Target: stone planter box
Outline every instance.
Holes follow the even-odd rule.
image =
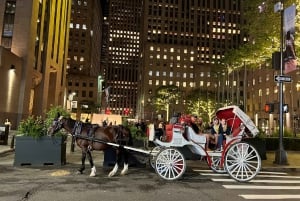
[[[32,165],[36,166],[49,165],[66,165],[66,142],[65,137],[51,137],[45,136],[41,138],[35,139],[31,137],[27,136],[15,136],[15,153],[14,164],[15,166]]]

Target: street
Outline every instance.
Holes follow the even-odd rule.
[[[179,200],[203,201],[224,200],[238,201],[250,199],[261,200],[270,200],[300,199],[299,188],[300,190],[300,180],[299,173],[269,172],[262,172],[248,183],[239,183],[234,181],[226,174],[216,174],[207,169],[201,169],[193,163],[200,161],[190,162],[189,160],[188,168],[182,179],[170,182],[161,179],[150,166],[142,168],[130,167],[128,175],[124,176],[118,176],[111,178],[107,177],[110,168],[102,169],[103,152],[95,152],[93,153],[97,167],[97,173],[96,177],[89,177],[89,165],[85,164],[87,168],[84,174],[81,175],[75,174],[80,164],[80,155],[77,149],[73,155],[69,154],[74,161],[78,156],[78,162],[67,163],[65,166],[48,166],[34,167],[28,166],[14,167],[12,163],[14,156],[14,152],[8,153],[1,157],[0,168],[0,177],[1,181],[0,196],[0,200],[11,201],[75,201],[79,200],[102,201],[138,201],[143,200],[147,201],[158,200],[170,201]]]

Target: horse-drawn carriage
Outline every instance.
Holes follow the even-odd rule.
[[[150,140],[152,140],[156,146],[152,154],[152,164],[159,176],[167,180],[174,180],[181,177],[185,173],[186,165],[185,156],[176,148],[181,147],[188,147],[192,152],[205,158],[209,167],[216,172],[223,173],[227,172],[232,178],[238,181],[249,181],[257,175],[261,167],[261,161],[260,156],[256,149],[251,145],[243,141],[244,138],[255,137],[259,131],[249,117],[237,106],[228,106],[218,110],[216,114],[219,119],[226,118],[227,123],[231,128],[231,135],[226,137],[222,150],[218,151],[215,150],[211,151],[206,148],[207,138],[204,134],[200,135],[195,133],[193,129],[189,126],[185,126],[180,124],[174,124],[172,127],[172,135],[169,139],[169,142],[164,142],[153,138],[153,130],[150,134]]]
[[[180,151],[179,147],[185,147],[189,148],[191,152],[206,159],[208,165],[213,171],[222,173],[226,172],[234,179],[241,182],[248,181],[255,177],[261,169],[261,160],[258,152],[253,146],[243,141],[244,138],[255,137],[259,132],[249,117],[241,110],[236,106],[228,106],[218,110],[216,114],[219,119],[224,118],[227,120],[227,124],[231,127],[231,135],[227,137],[226,141],[221,151],[209,151],[205,146],[207,137],[204,135],[197,135],[190,126],[179,124],[168,125],[168,129],[171,133],[168,141],[162,141],[154,137],[154,125],[149,125],[149,141],[153,141],[156,146],[151,150],[140,149],[129,146],[125,142],[131,139],[128,131],[123,127],[117,126],[102,128],[104,127],[86,125],[83,123],[79,126],[78,122],[69,118],[61,118],[54,120],[53,124],[49,131],[52,134],[63,128],[73,135],[77,140],[77,145],[82,148],[82,167],[78,170],[82,173],[85,168],[84,163],[86,154],[88,155],[92,169],[91,176],[95,176],[95,170],[90,150],[104,150],[109,146],[117,147],[120,152],[130,150],[142,153],[148,156],[151,165],[160,177],[166,180],[175,180],[181,177],[184,173],[186,169],[186,161],[184,153]],[[128,152],[125,156],[125,163],[121,174],[125,174],[128,170]],[[109,176],[113,176],[118,171],[118,163],[117,161]]]

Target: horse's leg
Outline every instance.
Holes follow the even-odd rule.
[[[116,173],[118,170],[118,164],[120,160],[120,156],[119,158],[120,151],[118,150],[116,150],[116,162],[114,168],[109,172],[108,177],[113,177]]]
[[[124,159],[124,166],[122,172],[121,170],[121,175],[126,175],[128,172],[128,166],[129,168],[128,162],[129,154],[128,156],[128,151],[126,149],[122,148],[121,149],[121,153],[120,153],[121,155]]]
[[[96,168],[93,161],[92,155],[90,150],[88,148],[87,153],[88,159],[91,166],[91,171],[90,176],[92,177],[96,176]]]
[[[82,163],[80,169],[79,168],[78,173],[83,174],[83,172],[85,169],[85,162],[87,150],[86,151],[83,147],[82,149],[82,156],[81,161]]]

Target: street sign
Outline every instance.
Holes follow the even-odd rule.
[[[275,75],[274,77],[274,81],[277,82],[291,82],[292,80],[290,76],[279,75]]]

